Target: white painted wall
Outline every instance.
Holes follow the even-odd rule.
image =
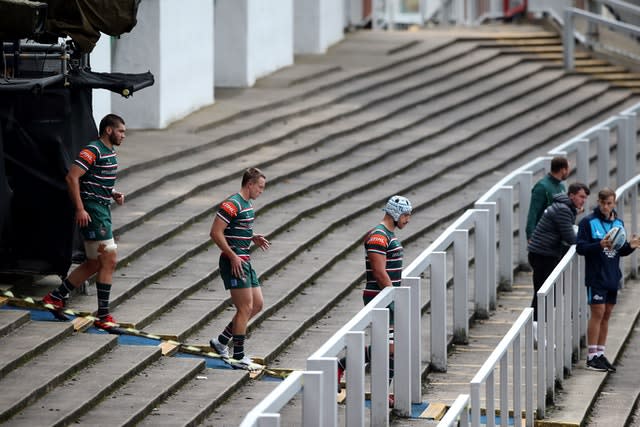
[[[140,3],[137,17],[139,22],[131,33],[122,35],[120,39],[114,41],[112,64],[112,72],[140,73],[151,70],[155,77],[155,84],[136,93],[127,100],[116,94],[112,94],[112,107],[114,112],[123,116],[129,128],[164,128],[170,123],[214,101],[213,23],[214,15],[212,0],[191,0],[187,8],[181,0],[145,0]]]
[[[214,102],[214,86],[249,87],[258,79],[293,63],[294,43],[298,53],[322,53],[332,44],[342,39],[347,11],[345,1],[361,1],[357,0],[190,0],[187,8],[181,0],[143,0],[140,4],[137,17],[138,23],[131,33],[125,34],[117,39],[103,35],[91,56],[93,71],[133,73],[153,72],[156,80],[154,86],[135,93],[127,99],[103,90],[94,90],[94,115],[97,121],[109,111],[124,116],[129,128],[162,128],[198,109]]]
[[[102,33],[97,43],[90,56],[90,60],[91,70],[95,72],[111,72],[111,37]],[[92,104],[94,120],[97,126],[101,119],[107,114],[111,113],[111,92],[104,89],[92,89]]]
[[[257,79],[293,63],[293,0],[215,0],[215,86],[232,87],[251,87]]]
[[[294,50],[296,54],[323,54],[329,46],[339,41],[343,38],[343,30],[345,19],[345,9],[344,0],[294,0]]]

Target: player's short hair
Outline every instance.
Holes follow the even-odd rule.
[[[259,178],[264,178],[266,181],[266,177],[264,174],[260,169],[253,167],[251,167],[246,170],[243,175],[242,180],[241,186],[243,187],[248,184],[252,182],[255,182],[259,180]]]
[[[570,184],[568,190],[568,194],[577,194],[580,190],[584,190],[586,195],[588,196],[590,194],[590,190],[586,184],[579,182],[578,182]]]
[[[599,191],[598,195],[598,199],[599,201],[603,201],[609,198],[609,197],[613,197],[615,201],[616,195],[615,191],[609,188],[604,188]]]
[[[115,127],[120,124],[125,125],[125,122],[123,118],[115,114],[108,114],[101,119],[99,126],[99,136],[104,136],[107,127]]]
[[[567,158],[560,156],[558,156],[551,159],[551,171],[552,173],[556,173],[563,169],[567,168],[569,167]]]

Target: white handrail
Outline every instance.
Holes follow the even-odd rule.
[[[532,400],[534,383],[533,374],[533,330],[532,326],[533,308],[525,308],[513,325],[472,379],[470,384],[471,392],[471,422],[474,427],[480,426],[481,406],[481,386],[485,383],[485,399],[487,419],[486,425],[491,426],[495,425],[495,417],[494,374],[498,365],[500,369],[500,412],[503,417],[507,417],[509,412],[508,391],[509,384],[508,371],[508,357],[510,348],[513,360],[512,389],[512,398],[514,406],[514,417],[520,417],[521,412],[521,388],[522,382],[521,373],[523,367],[521,357],[522,350],[521,343],[521,337],[524,333],[524,348],[525,359],[524,368],[525,372],[524,383],[526,399],[525,408],[527,426],[533,426],[533,409]]]
[[[547,170],[552,156],[583,151],[577,157],[590,159],[588,140],[597,140],[598,187],[604,187],[604,176],[610,173],[608,136],[612,130],[617,131],[618,211],[623,216],[628,203],[631,216],[630,230],[637,234],[637,195],[640,184],[640,175],[623,184],[619,169],[626,169],[628,175],[635,168],[630,159],[635,160],[637,149],[635,116],[640,109],[639,103],[604,121],[510,173],[479,198],[474,209],[467,210],[412,262],[403,270],[403,287],[386,288],[316,351],[307,361],[307,370],[321,373],[313,410],[308,408],[307,413],[322,413],[322,426],[337,426],[337,408],[335,394],[337,387],[337,356],[346,348],[350,366],[357,365],[348,371],[347,425],[363,425],[364,364],[362,350],[365,329],[371,327],[372,357],[371,381],[372,401],[370,416],[372,425],[388,425],[388,312],[386,308],[391,302],[395,302],[396,368],[395,386],[396,410],[408,416],[411,403],[421,403],[420,382],[421,347],[419,330],[421,310],[420,276],[430,268],[431,310],[431,369],[446,371],[447,322],[446,293],[448,279],[446,257],[449,250],[453,247],[454,326],[453,335],[466,336],[467,330],[455,322],[462,322],[462,310],[468,310],[470,279],[468,272],[470,232],[474,230],[475,282],[474,309],[480,312],[495,302],[496,280],[495,267],[501,263],[496,260],[496,233],[501,246],[511,248],[516,225],[512,218],[517,205],[521,211],[527,211],[529,193],[525,190],[534,173]],[[539,313],[546,313],[538,327],[538,342],[545,357],[538,358],[537,416],[544,417],[547,397],[553,397],[555,381],[562,382],[564,369],[571,370],[571,357],[579,348],[579,341],[586,330],[586,299],[580,297],[581,257],[577,257],[573,246],[537,293]],[[271,419],[277,419],[276,409],[298,385],[296,378],[275,390],[249,414],[253,417],[260,411]],[[445,420],[459,419],[462,424],[470,403],[462,397],[457,399],[456,414],[446,415]],[[507,335],[511,341],[530,325],[530,318],[523,313],[514,331]],[[527,423],[533,422],[530,409],[534,402],[533,393],[526,390],[525,399]],[[589,162],[579,161],[576,165],[576,175],[589,177]],[[637,256],[633,257],[632,272],[638,273]],[[519,186],[518,201],[514,200],[513,186]],[[478,374],[484,379],[488,367]],[[504,344],[496,349],[497,354],[504,350]],[[523,212],[518,224],[523,227]],[[525,359],[533,353],[525,351]],[[504,402],[505,390],[500,390]],[[525,387],[529,384],[526,376]],[[472,408],[480,407],[472,403]]]

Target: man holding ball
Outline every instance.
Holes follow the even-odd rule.
[[[613,308],[617,301],[617,296],[622,277],[619,260],[621,256],[626,256],[632,253],[634,249],[640,246],[640,237],[634,235],[630,241],[624,243],[619,247],[615,247],[612,237],[604,238],[615,226],[624,230],[624,223],[617,216],[615,209],[616,195],[612,189],[604,188],[598,194],[598,205],[593,212],[581,220],[579,224],[576,246],[577,253],[585,257],[585,284],[587,288],[587,297],[590,308],[590,316],[587,329],[588,357],[586,362],[587,368],[593,370],[615,372],[616,368],[611,364],[604,354],[606,341],[608,333],[608,324]]]

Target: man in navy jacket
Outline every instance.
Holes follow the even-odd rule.
[[[577,253],[585,257],[585,284],[587,288],[587,296],[591,314],[589,319],[587,332],[588,350],[587,368],[593,370],[615,372],[615,368],[604,355],[608,329],[608,324],[613,308],[617,301],[617,295],[623,274],[620,269],[620,257],[629,255],[636,248],[640,245],[640,237],[634,235],[630,241],[626,242],[618,250],[612,247],[613,242],[603,237],[614,227],[624,227],[624,223],[617,216],[615,209],[616,195],[612,189],[604,188],[598,194],[598,205],[592,213],[582,219],[579,224],[576,246]]]

